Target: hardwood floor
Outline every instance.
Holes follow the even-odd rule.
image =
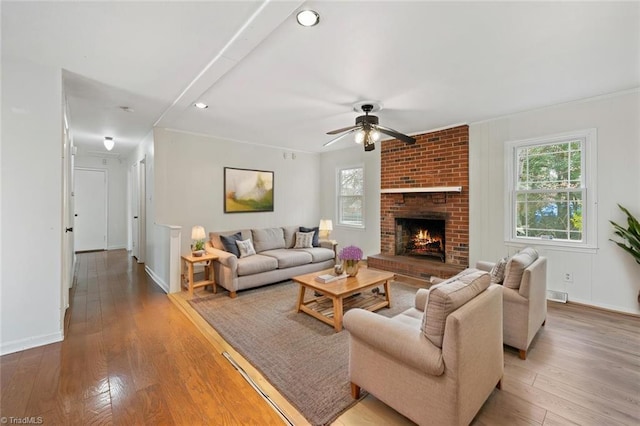
[[[134,263],[124,250],[79,254],[75,285],[71,291],[71,306],[67,313],[65,341],[0,357],[1,387],[0,415],[8,418],[41,417],[45,425],[87,425],[91,424],[148,425],[173,424],[187,425],[284,424],[279,416],[236,371],[225,358],[215,351],[204,337],[144,272],[144,266]]]
[[[80,254],[66,322],[65,341],[0,357],[0,416],[9,417],[41,416],[44,424],[102,424],[255,425],[284,424],[282,420],[220,353],[226,349],[296,424],[305,424],[304,419],[188,306],[186,292],[168,298],[145,273],[143,266],[132,262],[124,250]],[[532,343],[526,361],[520,360],[516,350],[505,347],[505,373],[501,390],[495,390],[473,421],[477,425],[569,425],[640,425],[640,318],[569,304],[550,303],[547,324]],[[369,396],[341,416],[333,425],[412,424],[384,404]]]

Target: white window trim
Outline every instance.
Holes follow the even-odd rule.
[[[366,172],[364,164],[355,164],[357,165],[341,166],[336,168],[336,219],[336,226],[351,229],[365,229],[366,219],[365,213],[366,213],[365,205],[366,185],[365,172]],[[341,223],[340,201],[341,195],[341,170],[360,168],[362,169],[363,179],[362,186],[363,184],[362,205],[362,225],[356,225]]]
[[[581,251],[594,252],[597,248],[597,132],[596,128],[591,128],[529,139],[509,141],[505,143],[504,174],[506,194],[504,208],[504,232],[505,244],[509,246],[534,245],[546,246],[573,251]],[[580,139],[584,141],[584,149],[582,157],[582,176],[584,180],[585,194],[583,201],[583,240],[579,242],[574,242],[563,240],[549,240],[531,237],[519,237],[515,235],[516,214],[515,207],[515,169],[517,148],[534,145],[549,144],[565,142],[571,139]]]

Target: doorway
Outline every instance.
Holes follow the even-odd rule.
[[[107,170],[75,168],[74,177],[74,248],[75,252],[101,250],[106,250],[107,244]]]
[[[131,211],[132,215],[131,224],[131,242],[132,256],[135,257],[138,263],[145,263],[146,233],[146,160],[144,159],[136,163],[132,164],[130,172],[131,193]]]

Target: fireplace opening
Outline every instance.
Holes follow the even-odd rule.
[[[443,262],[445,262],[445,220],[439,219],[407,218],[395,218],[396,229],[395,242],[396,250],[395,248],[396,255],[439,258]]]

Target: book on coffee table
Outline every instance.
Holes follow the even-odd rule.
[[[327,274],[320,275],[316,277],[315,276],[315,280],[321,283],[327,283],[335,281],[347,277],[347,273],[344,273],[339,275]]]

